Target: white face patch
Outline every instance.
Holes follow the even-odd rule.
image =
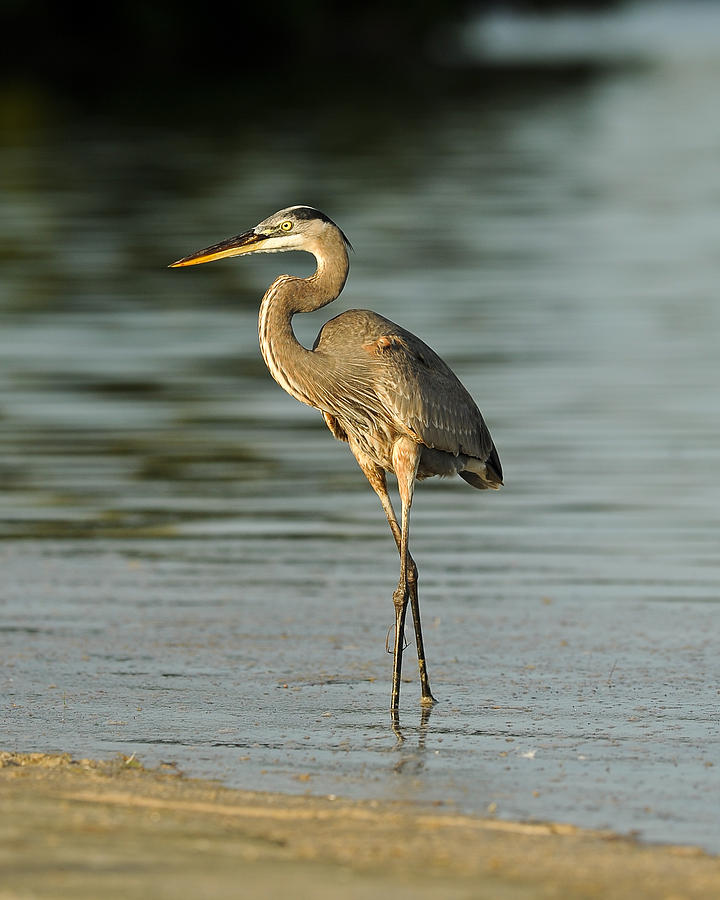
[[[305,235],[299,232],[295,233],[290,232],[274,235],[263,238],[263,245],[253,252],[258,253],[272,253],[293,250],[302,250],[307,249],[304,245],[308,242]],[[257,234],[262,235],[262,230],[256,230]]]

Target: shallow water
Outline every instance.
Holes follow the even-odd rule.
[[[720,655],[717,648],[720,425],[717,219],[720,122],[716,114],[717,62],[690,55],[563,80],[535,78],[502,91],[467,96],[396,125],[348,117],[343,134],[328,135],[321,112],[290,133],[269,121],[218,138],[161,127],[132,134],[118,125],[66,122],[62,131],[17,136],[0,149],[2,272],[0,276],[0,434],[2,745],[13,750],[66,750],[91,757],[123,752],[246,788],[439,802],[472,812],[524,819],[556,819],[718,849]],[[309,271],[306,259],[274,256],[168,272],[165,264],[295,202],[313,203],[337,219],[356,246],[347,290],[334,306],[297,324],[307,344],[326,317],[353,306],[370,306],[421,335],[456,369],[486,415],[506,470],[506,488],[484,495],[457,481],[422,483],[413,510],[412,548],[419,567],[430,674],[439,704],[422,720],[411,644],[406,652],[399,744],[389,722],[390,659],[384,652],[398,561],[381,509],[345,447],[333,441],[316,414],[283,394],[265,372],[257,349],[256,308],[264,287],[279,270]]]

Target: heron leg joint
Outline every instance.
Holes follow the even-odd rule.
[[[407,580],[409,585],[412,586],[417,585],[418,581],[418,570],[416,565],[413,559],[409,555],[407,566]]]
[[[396,590],[393,592],[393,603],[397,613],[405,609],[409,600],[409,591],[405,579],[402,579]]]

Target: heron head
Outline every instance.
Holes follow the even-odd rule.
[[[222,258],[252,253],[266,253],[296,250],[306,250],[312,253],[319,243],[333,235],[339,235],[346,246],[351,246],[347,238],[335,223],[323,213],[311,207],[305,206],[294,206],[277,212],[261,222],[249,231],[235,236],[198,251],[173,263],[170,267],[179,267],[199,264]]]

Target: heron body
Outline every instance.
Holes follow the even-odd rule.
[[[413,615],[423,704],[433,703],[425,659],[418,602],[417,569],[408,549],[409,519],[415,481],[436,475],[445,476],[457,474],[476,489],[498,489],[502,484],[502,468],[489,432],[474,400],[445,362],[420,338],[371,310],[348,310],[323,325],[311,350],[302,346],[293,333],[292,319],[295,314],[317,310],[339,297],[348,274],[347,239],[335,223],[318,210],[300,205],[279,211],[249,231],[180,259],[172,267],[191,265],[248,253],[304,250],[316,256],[317,269],[309,278],[281,274],[270,286],[261,301],[258,323],[261,353],[272,376],[292,397],[319,410],[334,437],[346,442],[380,499],[400,554],[400,581],[393,595],[395,610],[394,662],[391,710],[398,712],[405,615],[409,603]],[[403,512],[398,523],[387,489],[386,472],[395,473]]]
[[[330,409],[323,409],[325,420],[336,437],[349,442],[356,458],[359,454],[386,471],[393,471],[392,450],[397,440],[404,436],[415,442],[420,453],[416,478],[420,480],[435,475],[447,476],[459,474],[479,489],[500,485],[499,461],[483,419],[472,398],[441,358],[419,338],[387,319],[369,310],[351,310],[331,320],[322,328],[312,351],[342,362],[340,403]],[[372,390],[364,390],[365,385],[372,385]]]

